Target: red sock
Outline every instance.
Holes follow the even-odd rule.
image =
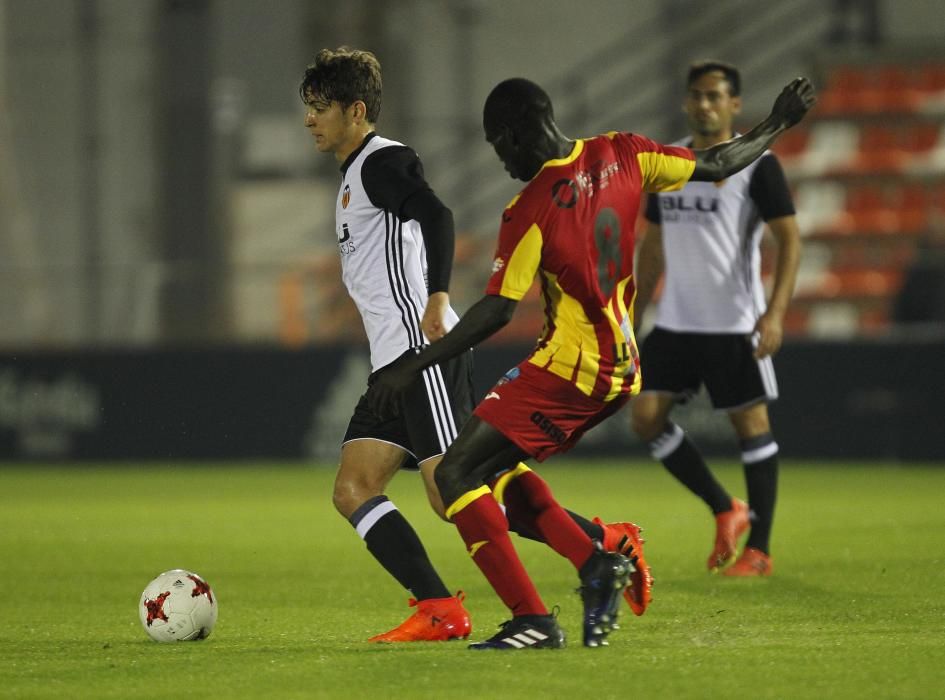
[[[505,488],[504,501],[510,517],[514,519],[537,532],[553,550],[565,557],[578,569],[588,560],[594,548],[592,540],[555,500],[546,482],[534,472],[527,471],[515,477]]]
[[[490,492],[484,489],[483,494],[451,515],[474,561],[486,577],[498,595],[515,616],[526,615],[548,615],[547,610],[518,556],[509,537],[506,517]]]

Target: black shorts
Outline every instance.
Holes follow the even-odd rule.
[[[655,327],[643,342],[641,350],[642,392],[672,393],[682,403],[696,394],[701,385],[705,386],[714,408],[729,411],[736,410],[761,402],[770,402],[778,397],[777,381],[770,356],[759,360],[753,358],[754,346],[749,335],[678,332]]]
[[[361,396],[344,436],[343,444],[356,440],[373,439],[401,447],[409,454],[403,468],[417,468],[419,463],[444,453],[470,416],[474,406],[472,350],[443,363],[426,368],[400,399],[399,414],[395,418],[381,419],[370,409],[365,395]],[[383,368],[368,377],[369,388],[379,372],[384,372]]]

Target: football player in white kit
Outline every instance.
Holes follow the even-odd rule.
[[[454,242],[453,215],[426,183],[420,158],[410,147],[377,135],[373,129],[381,108],[382,85],[379,61],[371,52],[344,48],[320,51],[300,82],[300,95],[307,108],[305,122],[319,152],[332,154],[340,165],[342,180],[336,203],[336,230],[344,284],[358,308],[369,341],[372,371],[366,386],[371,387],[378,373],[402,356],[442,337],[458,320],[448,296]],[[471,628],[462,593],[452,596],[430,561],[415,531],[383,491],[400,468],[419,468],[431,506],[445,520],[445,510],[433,477],[434,469],[472,412],[474,401],[471,351],[426,369],[406,393],[394,418],[378,417],[362,395],[345,433],[333,496],[334,507],[353,525],[373,556],[412,596],[409,604],[418,610],[398,627],[369,639],[376,642],[439,641],[467,637]],[[631,523],[594,523],[569,511],[573,521],[610,551],[633,552],[641,583],[627,598],[637,615],[642,613],[649,601],[651,580],[643,556],[639,528]],[[540,539],[524,525],[509,523],[522,536]]]
[[[769,575],[772,571],[769,543],[778,483],[778,447],[771,430],[766,403],[777,399],[777,385],[771,358],[781,346],[784,315],[793,292],[800,253],[800,239],[791,195],[776,156],[768,151],[745,169],[721,182],[691,182],[678,192],[650,196],[646,212],[647,228],[638,253],[636,317],[639,321],[665,271],[664,287],[652,330],[641,347],[643,391],[631,404],[633,430],[648,444],[651,454],[712,509],[716,522],[716,537],[707,563],[709,569],[731,576]],[[697,392],[704,384],[714,408],[727,412],[739,440],[749,503],[731,497],[712,474],[695,445],[669,417],[672,407]],[[740,75],[735,67],[716,60],[691,64],[684,107],[692,136],[679,144],[705,149],[734,137],[733,120],[740,110]],[[770,299],[766,302],[761,278],[759,248],[765,223],[779,246]],[[732,565],[742,533],[749,532],[744,552]]]
[[[371,52],[343,49],[320,51],[305,73],[299,92],[307,107],[305,122],[320,152],[333,154],[341,167],[342,181],[336,204],[336,230],[344,282],[361,315],[370,345],[372,374],[418,346],[442,336],[457,320],[447,293],[453,254],[453,215],[427,185],[419,159],[411,148],[376,135],[373,127],[381,107],[382,86],[379,62]],[[392,642],[466,638],[471,627],[460,593],[454,597],[438,575],[413,528],[383,492],[392,478],[407,463],[420,469],[431,505],[443,512],[431,473],[459,427],[453,403],[463,406],[464,392],[471,392],[471,366],[465,356],[449,364],[429,369],[404,403],[404,415],[382,422],[368,409],[362,396],[345,434],[332,498],[336,508],[355,528],[376,560],[413,595],[410,603],[418,608],[403,624],[369,641]]]

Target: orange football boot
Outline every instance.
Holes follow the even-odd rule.
[[[738,540],[750,526],[750,513],[748,505],[744,501],[732,498],[732,509],[720,513],[715,516],[716,524],[716,533],[714,547],[708,559],[707,566],[709,570],[715,572],[728,563],[736,556]]]
[[[407,605],[417,608],[416,612],[396,628],[370,638],[368,642],[384,642],[388,643],[420,641],[446,641],[454,639],[466,639],[471,631],[470,618],[462,603],[466,595],[460,590],[454,597],[420,600],[410,598]]]
[[[766,576],[772,575],[773,567],[773,563],[771,557],[760,550],[752,547],[746,547],[743,553],[734,564],[722,572],[724,576],[741,577]]]
[[[594,518],[593,522],[601,526],[604,532],[603,546],[606,551],[617,552],[629,558],[634,569],[629,578],[629,584],[625,589],[623,594],[626,601],[635,615],[642,615],[651,601],[653,580],[650,569],[644,557],[643,547],[644,541],[640,534],[642,529],[633,523],[623,522],[605,524],[598,518]]]

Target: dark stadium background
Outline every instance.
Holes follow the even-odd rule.
[[[945,59],[941,52],[945,15],[935,0],[899,2],[591,2],[576,16],[572,3],[482,0],[319,3],[285,0],[275,4],[241,0],[0,0],[0,431],[0,459],[86,462],[99,459],[253,458],[333,459],[338,437],[363,381],[366,351],[359,321],[339,282],[332,221],[338,170],[310,148],[296,91],[301,72],[319,47],[346,44],[373,49],[383,63],[386,85],[379,130],[418,149],[430,182],[457,216],[458,239],[452,297],[460,312],[482,293],[500,209],[516,191],[480,135],[480,107],[491,85],[510,75],[530,76],[547,87],[570,136],[624,128],[670,142],[685,133],[679,98],[687,62],[708,56],[734,62],[744,71],[744,127],[759,119],[779,88],[797,73],[813,77],[821,100],[806,122],[777,144],[794,191],[806,247],[784,347],[776,360],[782,397],[772,410],[784,457],[945,461],[945,261]],[[521,305],[513,327],[476,353],[479,391],[523,354],[541,326],[534,293]],[[700,400],[680,420],[709,452],[725,454],[733,448],[725,422]],[[620,415],[587,437],[585,454],[643,454]]]

